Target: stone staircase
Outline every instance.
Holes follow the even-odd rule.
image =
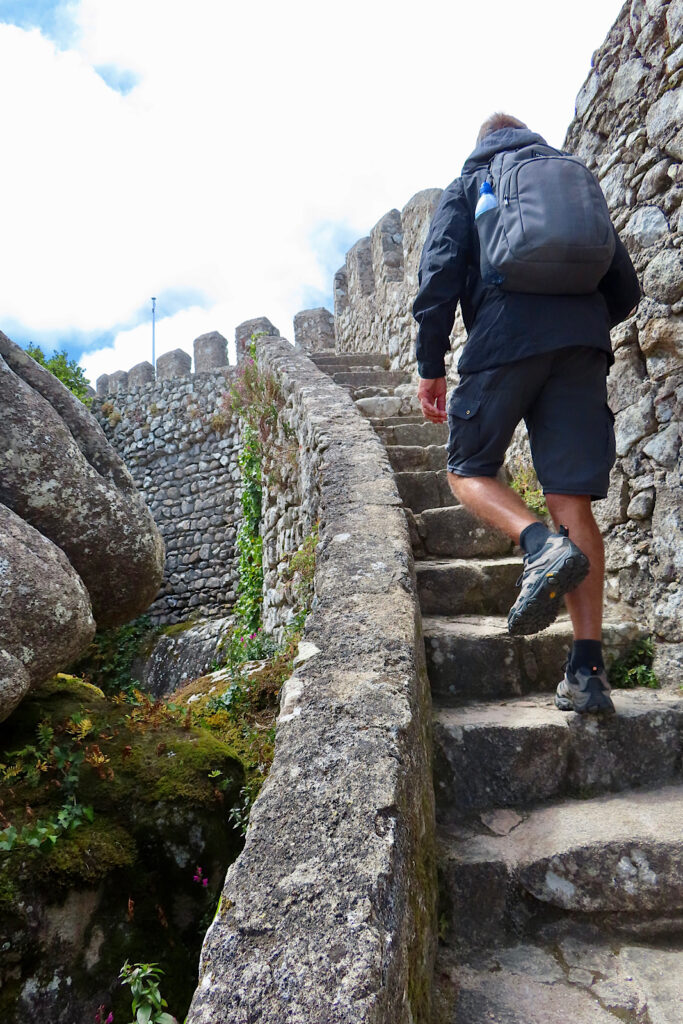
[[[434,769],[440,886],[439,949],[436,971],[434,1024],[680,1024],[683,1019],[683,699],[675,693],[646,690],[616,692],[616,717],[598,720],[559,713],[552,700],[572,634],[566,616],[535,637],[509,637],[505,623],[522,562],[507,538],[476,521],[450,494],[444,469],[447,428],[423,420],[410,374],[388,371],[386,355],[327,353],[312,356],[317,365],[348,390],[383,440],[405,508],[413,545],[434,716]],[[604,638],[608,657],[625,649],[639,634],[633,623],[607,623]]]

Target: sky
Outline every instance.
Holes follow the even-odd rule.
[[[3,143],[0,198],[0,329],[21,345],[39,344],[47,354],[63,349],[83,366],[90,380],[152,358],[151,297],[156,296],[156,355],[180,347],[191,353],[194,337],[216,329],[232,341],[238,323],[265,315],[293,342],[292,318],[299,310],[332,303],[332,280],[348,249],[390,209],[402,207],[418,190],[445,186],[458,175],[482,121],[495,109],[513,113],[560,147],[592,58],[621,9],[620,0],[573,0],[569,5],[540,0],[487,0],[486,5],[442,0],[346,0],[342,3],[325,0],[259,0],[0,0],[0,137]]]

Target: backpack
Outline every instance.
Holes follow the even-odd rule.
[[[487,177],[498,203],[475,219],[480,245],[482,279],[507,291],[548,294],[585,294],[593,292],[610,266],[615,248],[615,239],[607,204],[597,180],[581,161],[542,144],[534,144],[516,150],[496,153],[489,165]]]

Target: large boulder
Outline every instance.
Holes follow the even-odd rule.
[[[92,639],[95,627],[88,594],[82,581],[60,549],[4,506],[0,504],[0,722],[9,715],[32,687],[72,661]]]
[[[157,594],[163,574],[164,551],[162,539],[125,466],[108,443],[101,429],[86,408],[54,377],[0,331],[0,407],[3,411],[3,429],[0,433],[0,501],[61,549],[86,586],[97,627],[110,627],[128,622],[147,608]]]

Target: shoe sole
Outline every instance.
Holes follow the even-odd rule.
[[[590,568],[588,558],[577,549],[575,553],[570,554],[560,566],[549,570],[552,576],[546,575],[539,584],[536,592],[529,596],[524,606],[514,617],[508,616],[508,630],[511,635],[528,635],[539,632],[553,623],[559,612],[562,598],[578,586],[586,577]]]
[[[615,714],[616,710],[610,697],[602,693],[600,699],[588,702],[586,706],[579,708],[575,707],[572,701],[568,698],[561,697],[557,695],[555,697],[555,704],[558,709],[564,712],[574,712],[578,714],[585,714],[608,715]]]
[[[599,680],[588,681],[587,690],[579,690],[578,697],[584,698],[582,702],[577,700],[576,705],[570,696],[555,694],[555,704],[558,709],[565,712],[575,712],[579,714],[614,714],[616,710],[609,694],[605,692]]]

